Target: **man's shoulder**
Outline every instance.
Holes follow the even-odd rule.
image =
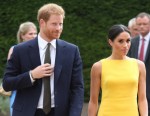
[[[23,42],[18,44],[14,47],[22,47],[22,48],[27,46],[31,46],[35,44],[36,42],[37,44],[37,39],[36,38],[25,42]]]
[[[58,39],[57,42],[58,45],[66,46],[71,47],[76,47],[78,46],[74,44],[61,39]]]
[[[139,41],[140,37],[139,36],[135,36],[137,37],[131,39],[131,42],[134,43],[138,41]]]
[[[132,38],[132,40],[136,40],[140,38],[140,36],[135,36],[137,37]]]
[[[13,51],[20,52],[28,51],[29,49],[27,48],[31,48],[37,46],[38,48],[38,44],[36,39],[32,39],[34,40],[31,40],[17,44],[16,46],[15,44]]]

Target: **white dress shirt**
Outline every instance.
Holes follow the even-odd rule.
[[[45,54],[48,42],[41,38],[39,34],[38,36],[38,40],[39,52],[40,56],[41,64],[44,64]],[[54,68],[55,64],[56,50],[56,39],[53,40],[49,43],[51,43],[50,50],[51,64]],[[54,73],[53,73],[50,78],[51,92],[51,107],[55,107],[54,98]],[[43,101],[44,89],[44,85],[42,81],[42,89],[38,104],[37,108],[39,108],[43,109]]]
[[[144,39],[144,62],[145,60],[146,54],[149,42],[150,38],[150,32],[144,37],[145,41]],[[143,37],[140,35],[140,38],[138,51],[138,55],[139,57],[141,47],[142,45],[142,39]]]

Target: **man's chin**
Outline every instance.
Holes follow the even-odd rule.
[[[60,38],[60,36],[55,36],[56,39]]]

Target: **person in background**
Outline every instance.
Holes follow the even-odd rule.
[[[128,23],[128,27],[130,31],[131,35],[131,38],[134,38],[139,35],[138,27],[136,23],[136,18],[131,18],[133,19],[130,19]]]
[[[25,22],[21,24],[20,24],[17,34],[17,43],[19,43],[30,40],[36,37],[37,35],[37,30],[36,25],[32,22],[31,22],[27,21],[29,22]],[[9,59],[12,53],[13,49],[13,47],[11,47],[9,51],[7,59]]]
[[[8,60],[3,79],[3,86],[4,90],[8,91],[17,90],[16,97],[13,106],[13,116],[81,116],[82,106],[83,108],[84,94],[84,87],[82,69],[82,62],[78,46],[67,42],[61,39],[59,39],[63,29],[63,21],[65,16],[65,12],[63,8],[55,3],[49,3],[42,6],[38,11],[37,19],[39,23],[40,31],[37,37],[30,41],[24,42],[15,46],[12,54],[10,60]]]
[[[90,94],[90,98],[88,110],[88,116],[139,116],[148,116],[148,109],[146,95],[146,75],[145,66],[143,62],[141,61],[127,56],[128,51],[130,48],[130,41],[131,37],[130,32],[126,26],[118,24],[120,25],[113,25],[110,29],[108,33],[108,41],[112,49],[112,52],[110,56],[99,61],[93,64],[91,71],[91,77]],[[102,92],[102,96],[100,105],[99,110],[98,109],[98,99],[99,93],[101,88]],[[137,102],[137,98],[138,100],[138,105]],[[97,111],[98,111],[98,115],[97,115]]]
[[[25,22],[21,24],[20,24],[17,34],[17,42],[19,43],[33,39],[37,36],[37,30],[36,25],[32,22]],[[10,115],[12,116],[12,105],[13,105],[16,94],[16,93],[15,89],[13,92],[12,90],[12,93],[10,97]],[[14,46],[12,46],[9,51],[8,54],[7,60],[9,60],[11,55],[13,51]]]
[[[150,15],[148,13],[142,12],[140,13],[136,16],[136,21],[140,35],[131,40],[131,46],[129,52],[128,51],[128,56],[134,58],[139,59],[145,63],[146,69],[146,93],[147,97],[148,105],[149,116],[150,116],[150,70],[149,72],[150,68]]]

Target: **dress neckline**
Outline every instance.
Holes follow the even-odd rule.
[[[110,61],[129,61],[133,60],[133,58],[121,59],[113,59],[105,58],[105,60]]]

